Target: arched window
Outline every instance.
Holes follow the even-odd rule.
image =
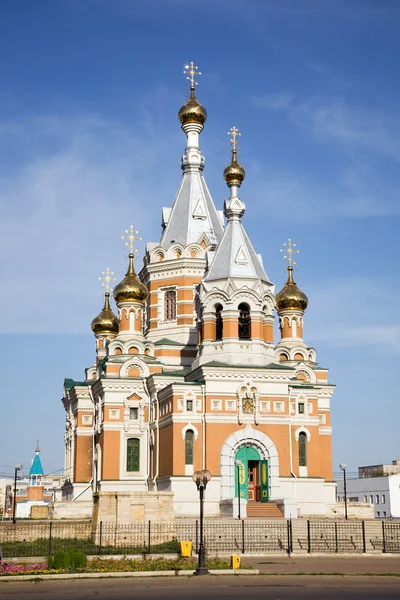
[[[194,434],[193,430],[187,430],[185,434],[185,465],[193,465],[194,459]]]
[[[251,339],[251,322],[250,309],[248,305],[244,303],[241,303],[238,308],[239,309],[238,330],[238,335],[239,339]]]
[[[223,325],[222,310],[223,308],[221,304],[217,304],[215,307],[216,329],[215,340],[222,340],[223,338]]]
[[[129,438],[127,441],[126,467],[127,472],[140,472],[140,440],[137,438]]]
[[[176,291],[174,290],[169,290],[165,292],[165,320],[175,320],[176,318]]]
[[[299,435],[298,439],[299,461],[299,466],[302,467],[306,467],[307,465],[307,434],[304,432],[300,432]]]

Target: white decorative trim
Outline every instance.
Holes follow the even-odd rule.
[[[311,434],[310,431],[303,426],[300,426],[295,432],[295,438],[296,442],[298,442],[300,433],[305,433],[307,437],[307,441],[310,442],[311,438]]]
[[[132,358],[134,359],[129,360],[122,365],[120,372],[120,377],[128,377],[128,371],[133,367],[138,369],[142,377],[150,377],[150,371],[148,365],[137,358]],[[137,355],[132,355],[135,356]]]
[[[246,428],[238,430],[227,438],[222,448],[220,457],[221,473],[221,499],[230,499],[235,497],[235,471],[234,462],[236,453],[241,446],[248,445],[257,449],[260,455],[261,459],[269,461],[269,477],[270,499],[280,498],[279,473],[279,461],[277,449],[271,439],[263,433],[254,429],[249,424]]]
[[[181,429],[182,440],[186,440],[185,439],[186,432],[190,430],[193,431],[194,435],[194,439],[197,440],[198,438],[198,431],[196,427],[191,423],[189,423],[184,427]]]

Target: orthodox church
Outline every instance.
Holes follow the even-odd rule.
[[[109,285],[112,273],[107,269],[105,276],[106,290],[103,309],[91,323],[96,342],[96,359],[81,382],[65,379],[63,404],[66,412],[64,499],[92,502],[97,517],[121,509],[127,519],[148,518],[147,507],[152,506],[158,518],[198,515],[198,492],[191,478],[195,471],[207,469],[212,475],[206,491],[205,514],[212,516],[237,516],[240,502],[241,516],[274,516],[324,515],[335,502],[335,485],[332,480],[330,401],[335,387],[328,382],[328,370],[317,365],[316,352],[303,340],[303,318],[309,299],[296,285],[293,274],[293,243],[285,244],[288,263],[286,284],[277,294],[245,230],[245,203],[238,195],[246,174],[237,157],[238,130],[231,128],[232,160],[223,173],[228,189],[223,211],[217,210],[204,178],[204,160],[198,143],[208,115],[195,96],[197,69],[192,63],[185,69],[191,84],[189,98],[177,114],[187,142],[181,161],[182,178],[171,208],[163,208],[161,240],[147,243],[141,271],[135,273],[133,248],[136,232],[131,225],[124,236],[130,249],[126,277],[112,290],[117,309],[112,310]],[[279,321],[280,339],[274,340],[275,311]]]

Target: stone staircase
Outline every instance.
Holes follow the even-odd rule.
[[[249,518],[267,519],[276,518],[283,518],[283,515],[277,504],[273,502],[264,503],[258,502],[248,502],[246,506],[247,516]]]

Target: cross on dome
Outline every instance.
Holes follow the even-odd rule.
[[[199,76],[203,74],[198,70],[198,66],[193,65],[195,64],[191,60],[190,64],[184,66],[185,70],[182,72],[186,75],[189,75],[186,79],[190,81],[191,83],[191,88],[195,89],[194,88],[198,83],[199,82],[195,81],[195,76]]]
[[[292,243],[291,237],[290,239],[289,237],[287,244],[286,242],[283,244],[284,248],[279,250],[281,251],[279,252],[285,252],[288,254],[284,255],[284,259],[288,261],[289,266],[297,265],[296,264],[296,260],[295,262],[292,255],[294,255],[300,253],[300,251],[296,249],[296,244]]]
[[[102,272],[103,277],[99,277],[98,279],[103,282],[102,283],[101,285],[103,289],[104,287],[106,292],[107,293],[111,292],[113,288],[111,288],[109,284],[111,280],[112,281],[116,281],[117,277],[113,277],[114,273],[114,272],[110,271],[108,267],[107,266],[106,271]]]
[[[142,240],[143,239],[135,234],[139,234],[138,230],[135,230],[131,224],[129,228],[130,229],[125,230],[126,236],[121,236],[121,239],[125,240],[129,240],[125,242],[125,246],[129,248],[130,253],[133,253],[138,251],[138,250],[135,246],[134,248],[133,242],[137,240],[138,241]]]
[[[236,151],[239,143],[238,138],[241,134],[235,126],[234,125],[227,133],[227,135],[231,136],[230,143],[232,146],[232,150]]]

